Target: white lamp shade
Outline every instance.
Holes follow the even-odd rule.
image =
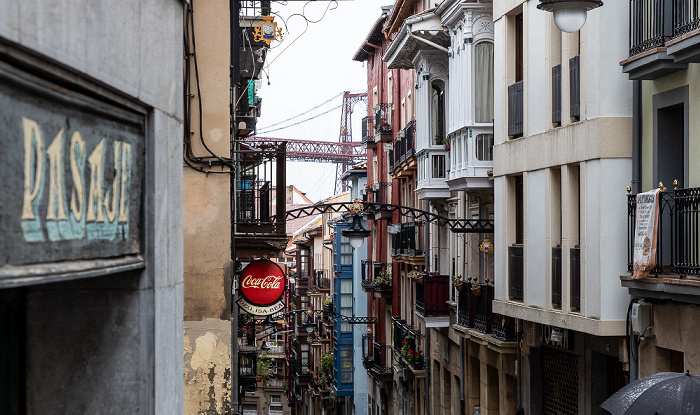
[[[559,29],[564,32],[570,33],[579,31],[582,28],[586,21],[587,15],[587,10],[583,7],[576,7],[574,8],[558,8],[553,11],[554,22]]]
[[[355,237],[348,237],[350,245],[354,248],[358,248],[362,246],[364,243],[365,237],[360,237],[355,236]]]

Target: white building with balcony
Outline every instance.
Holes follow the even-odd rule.
[[[626,187],[630,184],[632,145],[632,84],[619,70],[619,62],[628,56],[627,2],[605,2],[604,6],[588,12],[587,21],[580,31],[565,34],[556,27],[552,14],[537,9],[538,1],[494,1],[495,47],[495,135],[494,158],[495,232],[495,294],[493,312],[518,319],[524,332],[523,401],[526,413],[597,414],[599,404],[624,383],[628,362],[625,350],[626,313],[630,298],[617,282],[627,269],[626,234]]]

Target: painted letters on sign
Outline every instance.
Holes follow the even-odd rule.
[[[248,302],[254,305],[261,306],[271,305],[280,299],[284,291],[286,283],[286,279],[284,273],[277,264],[268,260],[254,261],[244,268],[240,281],[241,293]]]
[[[132,152],[130,144],[115,139],[112,144],[113,176],[111,185],[105,183],[105,154],[108,150],[103,137],[87,156],[86,144],[78,130],[71,133],[70,145],[66,145],[66,133],[62,127],[44,151],[44,139],[37,121],[22,117],[24,152],[24,186],[21,222],[24,240],[28,242],[54,241],[78,239],[102,239],[111,240],[128,235],[129,217],[128,207]],[[71,194],[66,193],[65,163],[70,165]],[[48,191],[48,200],[41,206],[44,191]]]
[[[0,181],[3,187],[0,199],[0,266],[33,264],[121,257],[140,253],[140,246],[144,171],[145,115],[57,86],[14,68],[0,67],[0,136],[4,145],[0,157]]]

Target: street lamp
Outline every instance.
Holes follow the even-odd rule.
[[[304,326],[308,334],[310,334],[314,331],[316,326],[314,322],[313,321],[313,311],[314,310],[311,309],[307,310],[307,316],[306,323],[302,326]]]
[[[342,235],[348,238],[350,245],[354,248],[358,248],[362,246],[366,237],[372,233],[364,228],[361,222],[361,217],[358,213],[353,216],[353,221],[351,225],[348,229],[342,231]]]
[[[599,0],[540,0],[537,8],[553,13],[556,26],[562,31],[570,33],[580,30],[586,22],[587,15],[587,11],[594,9],[603,5],[603,2]]]

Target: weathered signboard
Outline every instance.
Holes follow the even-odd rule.
[[[0,265],[19,265],[118,257],[140,253],[145,129],[143,116],[44,81],[5,64],[0,64],[0,140],[3,148],[0,154],[0,235]]]
[[[655,189],[651,191],[637,194],[636,199],[635,228],[633,266],[633,278],[637,279],[646,277],[656,265],[657,235],[658,231],[659,201],[660,189]]]

